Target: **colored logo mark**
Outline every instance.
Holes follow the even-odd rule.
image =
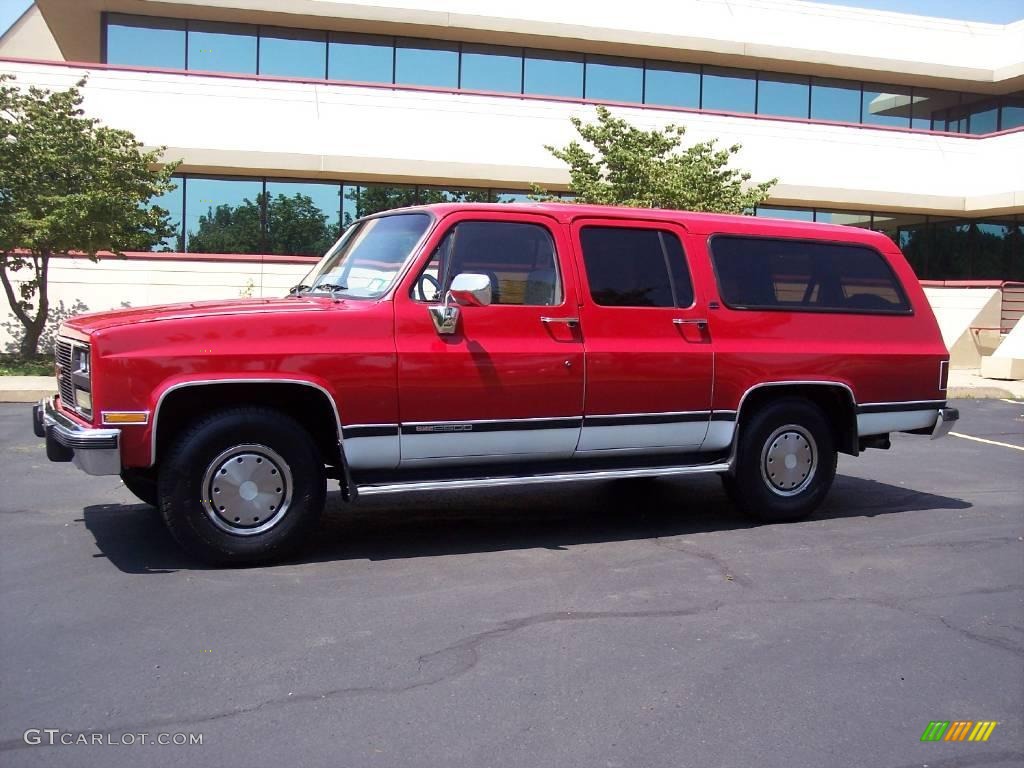
[[[998,722],[996,721],[930,721],[923,733],[920,740],[924,742],[951,741],[968,741],[987,742]]]

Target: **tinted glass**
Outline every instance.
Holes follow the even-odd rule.
[[[809,78],[805,76],[773,75],[761,75],[758,84],[757,107],[758,114],[762,114],[805,118],[809,117],[809,99],[810,89]]]
[[[816,210],[815,215],[815,222],[828,223],[839,225],[859,227],[869,229],[871,228],[871,214],[868,212],[851,212],[829,211]]]
[[[461,80],[460,87],[467,89],[484,90],[500,92],[520,93],[522,88],[522,77],[523,59],[521,49],[465,44],[463,48],[461,60]]]
[[[959,104],[960,94],[955,92],[918,88],[913,88],[912,100],[911,127],[916,129],[931,130],[945,130],[945,118],[946,110]]]
[[[259,70],[260,74],[305,78],[324,78],[326,73],[326,33],[261,27],[260,32],[259,61]]]
[[[151,249],[155,251],[171,251],[180,252],[184,250],[182,235],[182,219],[185,179],[176,177],[173,181],[177,184],[177,188],[163,195],[150,199],[150,205],[161,207],[169,213],[169,223],[176,229],[176,234],[163,240]]]
[[[861,97],[860,84],[848,81],[813,78],[811,88],[811,115],[813,119],[858,123],[860,119]]]
[[[500,203],[524,203],[533,202],[530,197],[531,193],[523,191],[492,190],[492,201]]]
[[[1001,109],[1001,122],[1000,126],[1002,130],[1024,126],[1024,95],[1018,94],[1016,95],[1004,97]]]
[[[398,40],[395,56],[395,82],[402,84],[452,88],[458,87],[459,69],[459,57],[457,44],[435,43],[428,41],[406,41]]]
[[[489,190],[485,188],[460,188],[421,186],[418,191],[418,203],[427,204],[448,202],[467,203],[484,203],[492,201]]]
[[[886,234],[903,252],[920,279],[928,276],[927,258],[931,245],[930,232],[926,224],[926,216],[917,214],[893,213],[876,213],[872,216],[872,228]]]
[[[703,78],[702,109],[749,113],[755,113],[756,80],[754,73],[746,70],[705,67]]]
[[[109,64],[185,69],[185,58],[186,38],[184,21],[133,17],[110,14],[106,31],[106,60]]]
[[[366,35],[346,35],[331,32],[328,59],[328,79],[366,82],[393,83],[394,48],[392,38]]]
[[[693,304],[693,291],[686,266],[682,245],[673,233],[659,230],[606,227],[584,227],[580,232],[580,242],[592,299],[597,304],[606,306],[659,307],[685,307]]]
[[[700,108],[700,72],[698,66],[648,63],[645,73],[645,103],[659,105]]]
[[[862,103],[862,120],[866,124],[884,125],[898,127],[910,127],[910,88],[900,86],[864,84]]]
[[[462,222],[449,232],[438,247],[424,271],[431,279],[420,280],[413,288],[413,298],[423,301],[435,301],[439,296],[436,286],[443,282],[447,288],[455,276],[462,273],[484,274],[490,278],[492,290],[492,304],[511,305],[549,306],[561,303],[561,283],[553,241],[547,229],[539,225],[507,222]]]
[[[233,73],[252,74],[257,73],[257,41],[254,27],[245,25],[209,22],[190,22],[188,36],[188,69],[193,70]]]
[[[582,56],[574,54],[564,54],[553,52],[528,52],[524,64],[524,92],[529,94],[548,95],[578,98],[583,97],[583,79],[584,73]]]
[[[374,184],[361,186],[345,186],[345,200],[352,205],[346,205],[345,209],[353,212],[354,218],[358,218],[388,210],[415,205],[419,202],[416,187],[409,185],[383,185]]]
[[[775,218],[810,222],[814,220],[814,214],[813,210],[807,209],[799,209],[763,206],[759,206],[756,210],[756,215],[760,217]]]
[[[998,130],[998,123],[999,113],[998,104],[994,101],[987,101],[970,106],[969,125],[969,132],[973,134],[984,134],[994,132]]]
[[[585,98],[591,99],[641,103],[643,99],[644,75],[641,63],[637,61],[599,56],[589,56],[586,62]]]
[[[268,181],[266,185],[266,253],[294,255],[323,256],[340,235],[339,223],[340,185],[328,183],[313,183]]]
[[[263,251],[260,204],[263,182],[255,180],[208,179],[189,177],[186,187],[186,249],[191,252],[214,253],[259,253]]]
[[[888,313],[905,313],[910,309],[903,291],[883,257],[873,249],[862,246],[780,239],[714,236],[710,245],[721,297],[728,306],[735,309],[775,309]]]

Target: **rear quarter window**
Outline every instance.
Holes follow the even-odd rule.
[[[714,235],[709,244],[721,299],[729,308],[881,314],[911,314],[911,307],[902,286],[884,257],[875,249],[861,245],[790,239]]]

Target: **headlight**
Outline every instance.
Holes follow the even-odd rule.
[[[91,393],[76,387],[75,390],[75,402],[78,409],[86,414],[91,414],[92,408]]]
[[[90,375],[90,349],[76,346],[75,351],[75,373],[87,377]]]

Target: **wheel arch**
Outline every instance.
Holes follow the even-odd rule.
[[[311,434],[327,465],[343,463],[342,435],[340,413],[333,395],[322,384],[304,379],[272,378],[230,378],[191,380],[176,382],[162,390],[154,406],[150,438],[150,466],[155,466],[175,435],[190,421],[224,407],[243,405],[263,405],[291,416]]]
[[[744,392],[737,407],[736,425],[730,450],[730,464],[734,464],[740,437],[745,425],[760,406],[787,397],[797,397],[811,401],[820,407],[827,421],[832,426],[836,447],[839,452],[855,456],[859,453],[857,422],[857,402],[852,387],[844,382],[824,380],[763,382],[753,385]]]

